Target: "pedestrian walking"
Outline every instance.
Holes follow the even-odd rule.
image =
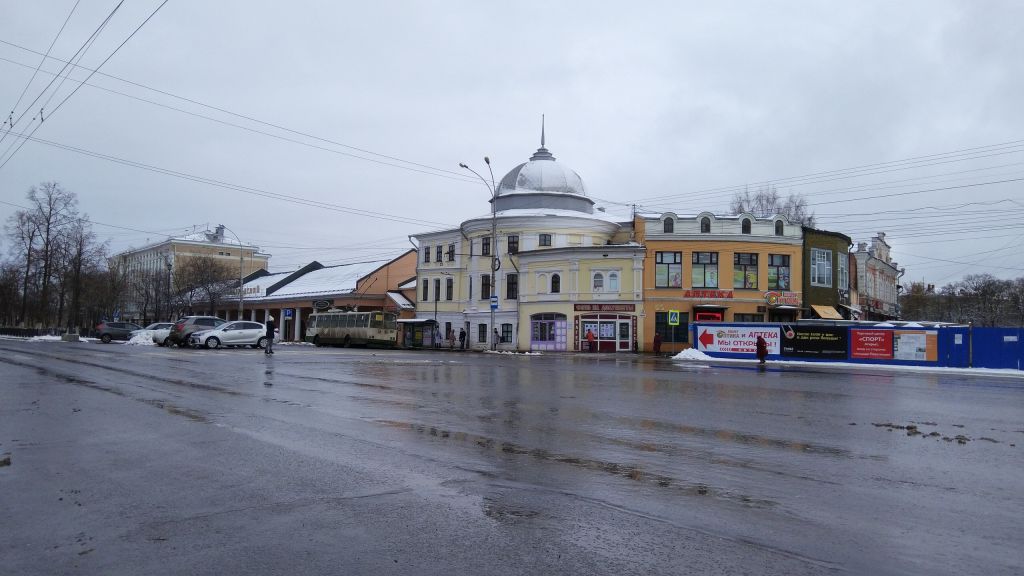
[[[768,354],[767,347],[767,342],[763,337],[759,335],[756,340],[756,355],[758,359],[760,364],[765,364],[767,355]]]
[[[588,345],[588,352],[596,352],[595,340],[595,336],[591,329],[587,329],[586,335],[585,335]]]
[[[276,329],[275,320],[273,316],[268,316],[266,326],[266,340],[265,355],[273,355],[273,345]]]
[[[661,353],[662,338],[660,334],[656,332],[653,342],[653,352],[657,355]]]
[[[450,329],[448,333],[448,342],[450,351],[454,351],[455,339],[455,333],[454,329]]]
[[[460,350],[465,350],[466,342],[466,338],[467,336],[465,330],[460,328],[459,337],[460,346]]]
[[[497,345],[500,341],[500,338],[499,333],[497,328],[496,326],[493,330],[493,338],[492,349],[496,349]]]

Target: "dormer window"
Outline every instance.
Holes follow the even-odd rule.
[[[741,225],[741,230],[742,234],[751,234],[751,223],[749,219],[743,219]]]
[[[671,218],[666,218],[663,223],[663,233],[674,233],[674,220]]]
[[[700,222],[700,233],[705,234],[710,233],[711,229],[711,222],[709,217],[703,217]]]
[[[784,234],[784,226],[783,221],[779,220],[775,222],[775,235],[778,236],[783,236]]]

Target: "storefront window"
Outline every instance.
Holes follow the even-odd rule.
[[[692,288],[718,288],[718,252],[694,252],[692,255]]]

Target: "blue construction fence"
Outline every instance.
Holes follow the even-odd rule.
[[[693,347],[709,356],[727,358],[755,358],[756,336],[763,336],[768,344],[769,359],[921,366],[995,368],[1024,370],[1024,328],[981,328],[962,326],[909,327],[904,326],[839,325],[760,323],[695,323],[691,325]]]

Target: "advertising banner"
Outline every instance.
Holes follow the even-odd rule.
[[[937,331],[907,330],[894,330],[893,357],[898,360],[921,361],[935,362],[938,358],[937,347]]]
[[[798,326],[782,325],[781,353],[783,356],[800,357],[810,357],[827,359],[842,360],[847,358],[848,339],[846,327],[824,326]]]
[[[780,329],[776,326],[742,326],[717,325],[713,326],[701,326],[698,331],[698,350],[709,352],[747,353],[752,354],[756,353],[756,342],[757,336],[761,336],[766,340],[769,354],[779,354],[780,346]]]
[[[851,359],[884,359],[889,360],[893,359],[893,330],[850,329],[850,335],[851,340],[850,353]]]

